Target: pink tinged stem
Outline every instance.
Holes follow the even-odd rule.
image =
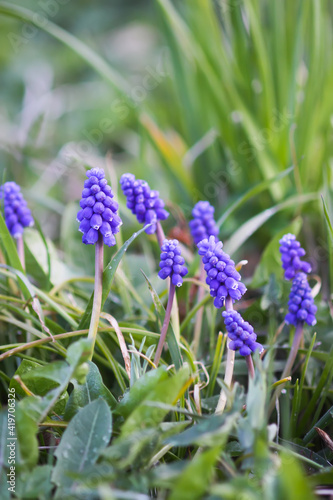
[[[304,322],[298,322],[296,328],[295,333],[290,352],[285,366],[282,374],[281,379],[283,379],[290,375],[294,363],[296,358],[301,340],[303,336]],[[275,406],[276,401],[280,395],[285,384],[280,384],[277,388],[274,393],[273,397],[270,403],[269,408],[268,414],[270,415],[273,410]]]
[[[159,341],[158,344],[154,360],[154,363],[157,367],[162,353],[162,351],[165,341],[169,325],[173,302],[175,295],[175,285],[173,285],[170,280],[170,286],[167,306],[164,320]]]
[[[157,225],[156,234],[158,243],[161,249],[163,243],[165,239],[165,235],[162,227],[160,222],[158,220]]]
[[[230,340],[228,338],[227,347],[227,355],[226,368],[224,380],[225,385],[229,388],[231,387],[234,368],[235,358],[235,351],[229,349]],[[218,414],[222,414],[225,408],[227,400],[227,395],[226,391],[222,388],[217,406],[215,412]],[[232,299],[228,296],[225,302],[225,307],[227,311],[233,310],[233,306]]]
[[[94,295],[92,312],[89,330],[88,335],[88,339],[92,339],[92,345],[91,358],[92,358],[94,349],[100,316],[102,299],[102,294],[103,286],[102,288],[103,268],[103,255],[104,249],[103,238],[100,233],[98,239],[95,246],[95,274]]]
[[[202,324],[204,308],[202,306],[198,311],[196,316],[196,320],[194,329],[193,346],[193,352],[196,357],[200,342]],[[199,286],[198,295],[197,299],[199,304],[203,300],[205,292],[205,289],[201,286]],[[201,259],[200,266],[200,271],[199,280],[204,282],[205,274],[204,265]]]
[[[17,252],[23,269],[25,272],[25,258],[24,247],[23,236],[21,235],[16,239],[17,241]]]
[[[253,362],[251,354],[246,356],[245,357],[245,358],[248,370],[249,378],[255,379],[254,378],[255,375]]]

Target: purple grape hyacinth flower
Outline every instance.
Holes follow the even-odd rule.
[[[301,272],[297,273],[292,283],[291,291],[289,296],[288,309],[285,319],[286,323],[296,325],[299,323],[304,322],[313,327],[316,323],[315,315],[317,311],[317,308],[314,303],[314,300],[311,294],[311,289],[307,280],[306,273]]]
[[[230,350],[238,351],[243,356],[247,356],[256,350],[263,351],[263,346],[257,342],[257,337],[252,326],[242,318],[242,317],[236,310],[229,310],[222,313],[228,336],[231,341],[228,346]]]
[[[148,234],[153,234],[156,232],[158,220],[164,220],[168,218],[169,214],[164,208],[165,205],[162,199],[159,198],[159,192],[151,189],[146,181],[135,178],[134,174],[128,173],[122,175],[120,182],[122,190],[127,199],[127,208],[129,208],[136,217],[139,223],[146,224],[154,223],[144,231]]]
[[[282,266],[285,271],[285,279],[289,280],[295,277],[296,273],[301,272],[307,273],[311,272],[311,266],[308,262],[299,260],[304,256],[306,252],[305,251],[297,240],[295,235],[289,233],[283,236],[283,237],[279,242],[281,246],[280,247],[281,258],[282,262]]]
[[[24,227],[29,227],[33,226],[34,222],[31,212],[27,205],[27,203],[24,199],[19,186],[14,182],[6,182],[1,188],[1,198],[3,198],[4,204],[4,212],[6,225],[9,231],[14,238],[19,238],[23,233]]]
[[[170,276],[173,285],[180,287],[183,282],[183,278],[188,272],[184,259],[181,255],[181,251],[178,240],[169,240],[165,239],[163,243],[161,249],[161,253],[160,258],[161,260],[159,264],[161,269],[157,275],[163,280]]]
[[[194,242],[196,245],[204,239],[209,239],[210,235],[211,236],[217,237],[219,232],[218,228],[214,219],[214,214],[215,208],[207,201],[198,201],[192,211],[193,220],[189,221],[189,225]]]
[[[228,296],[234,301],[240,299],[246,291],[245,285],[240,281],[241,277],[235,268],[235,264],[228,254],[222,250],[223,245],[221,241],[216,241],[214,236],[210,236],[209,240],[205,239],[198,243],[198,253],[202,256],[202,260],[207,274],[206,282],[210,287],[210,292],[211,296],[215,297],[214,302],[215,307],[219,308],[223,307],[225,301]]]
[[[81,208],[77,215],[77,219],[80,223],[79,230],[83,233],[82,240],[84,244],[96,244],[100,233],[103,237],[104,244],[110,247],[116,245],[115,234],[119,232],[122,223],[121,219],[117,213],[118,209],[118,203],[113,199],[114,195],[111,188],[106,182],[104,170],[100,168],[94,168],[86,172],[88,178],[85,182],[80,203]]]

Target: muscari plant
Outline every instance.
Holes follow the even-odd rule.
[[[192,236],[202,260],[199,267],[207,274],[206,281],[210,289],[210,294],[214,299],[214,305],[217,309],[226,308],[222,315],[228,336],[225,382],[228,387],[231,383],[236,350],[245,358],[250,376],[254,378],[254,369],[251,354],[257,350],[262,353],[263,347],[258,341],[253,328],[233,307],[234,302],[240,300],[246,291],[245,287],[231,257],[222,250],[223,244],[218,239],[218,229],[214,219],[214,208],[206,201],[199,201],[194,207],[192,213],[193,218],[189,223]],[[115,235],[119,232],[122,221],[118,214],[119,206],[107,181],[103,169],[95,168],[87,171],[77,219],[80,223],[79,230],[83,233],[82,240],[84,244],[95,245],[95,270],[94,299],[88,336],[94,347],[101,310],[103,263],[103,250],[104,244],[112,248],[116,243]],[[156,234],[161,247],[159,279],[169,279],[169,292],[165,316],[153,364],[158,365],[166,338],[176,287],[183,285],[183,278],[188,273],[178,240],[166,240],[160,222],[169,216],[157,191],[151,189],[146,181],[136,179],[134,175],[129,173],[122,176],[120,182],[123,192],[127,199],[127,207],[136,215],[139,222],[149,226],[145,229],[147,234]],[[290,372],[296,357],[303,333],[304,322],[312,326],[316,323],[315,315],[317,310],[312,297],[306,274],[311,271],[311,264],[300,259],[306,254],[294,235],[288,233],[280,241],[280,250],[285,279],[293,279],[285,322],[296,327],[293,343],[282,375],[282,379]],[[33,226],[34,220],[16,182],[6,182],[1,188],[0,193],[4,203],[5,220],[10,233],[17,241],[18,253],[24,266],[23,242],[22,237],[24,227]],[[222,388],[216,412],[221,413],[226,405],[226,393]],[[197,330],[194,331],[194,349],[198,348],[195,343]]]
[[[84,188],[82,192],[82,198],[80,202],[80,209],[77,215],[77,219],[80,223],[79,230],[83,233],[82,242],[87,245],[95,245],[95,272],[94,295],[93,305],[88,336],[92,341],[92,355],[96,338],[101,309],[103,282],[103,266],[104,244],[112,248],[116,243],[115,235],[119,232],[122,221],[118,214],[118,204],[114,199],[114,195],[105,178],[104,170],[99,168],[94,168],[86,172],[87,178],[84,183]]]
[[[225,308],[222,314],[228,338],[227,345],[227,362],[225,376],[226,386],[231,386],[233,365],[236,351],[246,360],[250,377],[254,377],[254,368],[251,356],[254,351],[262,352],[263,347],[257,341],[257,337],[252,326],[242,318],[238,311],[233,309],[233,305],[242,298],[246,290],[235,264],[229,255],[223,251],[223,243],[217,239],[217,234],[210,234],[209,237],[196,242],[198,253],[202,259],[201,263],[206,275],[206,283],[209,287],[215,308],[219,310]],[[95,339],[100,312],[100,302],[95,299],[100,294],[103,265],[102,251],[103,245],[114,246],[116,242],[115,235],[119,231],[121,220],[118,214],[118,205],[101,169],[88,170],[78,214],[83,243],[96,245],[96,276],[93,312],[88,337]],[[316,312],[306,274],[312,269],[309,264],[301,260],[305,253],[293,235],[286,235],[281,241],[282,264],[287,277],[293,280],[285,322],[296,326],[296,331],[302,332],[304,324],[314,325]],[[179,241],[164,239],[161,246],[159,278],[170,282],[167,307],[153,365],[158,366],[166,338],[176,287],[180,287],[188,271],[181,253]],[[57,477],[61,464],[61,452],[66,446],[65,435],[56,453],[58,460],[53,479],[61,489],[61,481]],[[295,337],[285,369],[289,373],[297,353],[299,342]],[[217,414],[222,413],[226,403],[226,391],[222,389],[216,409]],[[149,219],[139,219],[144,223],[148,221],[156,231],[159,220],[150,213]],[[12,219],[5,218],[14,238],[17,233],[13,228]],[[99,404],[92,402],[91,411],[102,405],[99,399]],[[209,220],[213,221],[213,211],[208,209]],[[77,422],[73,418],[73,425],[67,427],[70,431]],[[200,230],[197,234],[202,236],[208,234]],[[179,388],[175,392],[174,398],[178,394]],[[215,228],[211,222],[210,227]],[[90,364],[90,370],[94,370]]]
[[[285,317],[285,323],[295,326],[295,332],[289,355],[282,373],[282,379],[291,374],[291,371],[296,358],[303,335],[305,323],[313,327],[317,322],[315,317],[317,310],[308,281],[307,274],[311,272],[311,264],[300,259],[305,256],[305,251],[297,240],[295,235],[288,233],[281,238],[280,243],[280,249],[282,265],[284,272],[284,276],[286,280],[292,279],[292,283],[288,303],[288,312]],[[279,386],[276,390],[269,407],[269,414],[273,409],[276,401],[281,392],[283,386]]]

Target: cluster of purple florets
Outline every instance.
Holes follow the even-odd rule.
[[[302,272],[307,273],[311,272],[311,265],[305,261],[301,261],[301,257],[305,256],[305,251],[300,244],[296,239],[295,235],[289,233],[289,234],[284,235],[280,242],[280,249],[282,264],[282,266],[285,271],[285,280],[293,279],[298,272]]]
[[[118,233],[122,223],[121,219],[117,213],[118,209],[118,204],[113,198],[114,196],[111,188],[107,183],[103,169],[94,168],[86,172],[88,178],[85,182],[80,203],[81,208],[77,215],[77,219],[80,223],[79,229],[83,234],[82,241],[86,244],[95,244],[98,240],[100,234],[105,244],[110,247],[115,245],[116,242],[114,234]]]
[[[245,321],[237,311],[231,310],[229,311],[224,311],[222,314],[228,335],[228,336],[231,341],[229,344],[229,349],[237,351],[243,356],[247,356],[256,350],[262,351],[263,349],[262,345],[257,342],[257,337],[252,326],[246,321]]]
[[[14,182],[6,182],[1,188],[1,199],[3,197],[5,221],[9,231],[14,238],[19,238],[22,234],[25,227],[33,226],[34,220],[28,207],[27,208],[27,203],[24,199],[19,186]]]
[[[216,308],[222,308],[227,297],[231,298],[233,302],[240,299],[246,291],[245,285],[240,281],[241,277],[237,270],[235,268],[235,264],[228,254],[221,249],[223,245],[221,241],[216,242],[215,237],[211,235],[209,239],[205,239],[198,243],[198,253],[202,256],[202,260],[207,274],[206,282],[210,287],[210,292],[211,296],[215,297],[214,304]]]
[[[306,274],[302,272],[299,272],[294,279],[292,285],[288,305],[288,312],[285,318],[285,321],[296,326],[298,322],[305,322],[311,326],[316,325],[316,320],[315,315],[317,311],[317,308],[314,303],[314,300],[311,294],[311,289],[308,283]]]
[[[199,201],[194,207],[192,211],[193,220],[189,221],[189,225],[193,239],[195,244],[198,245],[199,242],[212,236],[216,239],[219,231],[214,218],[214,214],[215,208],[207,201]]]
[[[181,286],[183,282],[183,278],[188,272],[184,259],[181,255],[181,251],[178,240],[174,239],[175,240],[164,240],[161,249],[161,253],[160,258],[161,260],[159,265],[161,269],[158,274],[161,279],[165,279],[168,277],[170,277],[172,284],[176,286]]]
[[[144,224],[153,224],[145,230],[149,234],[155,234],[157,227],[157,220],[166,220],[169,214],[164,208],[165,205],[162,199],[159,198],[159,192],[155,190],[151,190],[147,182],[136,178],[133,174],[126,173],[121,177],[120,182],[123,192],[127,199],[127,206],[137,218],[138,222]]]

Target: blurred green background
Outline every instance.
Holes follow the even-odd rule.
[[[251,261],[244,273],[250,275],[269,241],[297,218],[297,228],[304,227],[301,238],[312,257],[314,271],[324,276],[324,292],[328,295],[330,242],[327,236],[321,198],[322,194],[331,214],[333,69],[332,58],[332,3],[326,0],[186,0],[175,2],[169,0],[133,1],[32,0],[12,3],[0,2],[0,62],[1,66],[0,163],[2,178],[15,180],[21,184],[44,231],[63,252],[63,258],[75,268],[92,269],[91,254],[82,248],[75,218],[85,168],[90,165],[107,167],[115,191],[120,174],[130,171],[147,180],[166,200],[172,215],[166,225],[166,231],[186,242],[188,237],[185,219],[189,219],[193,203],[207,198],[215,207],[221,226],[221,238],[234,256]],[[124,236],[129,236],[138,225],[125,208],[123,195],[119,194]],[[64,29],[59,32],[52,23]]]

